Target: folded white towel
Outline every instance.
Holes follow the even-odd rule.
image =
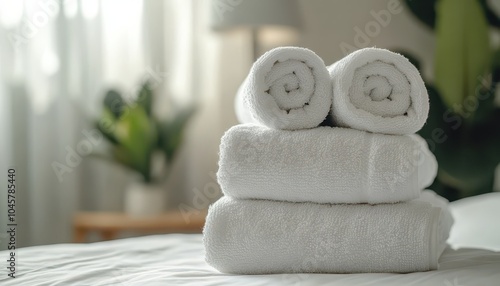
[[[445,247],[445,242],[453,221],[446,208],[429,196],[432,203],[416,200],[403,203],[370,205],[366,204],[352,205],[337,205],[277,202],[262,200],[240,200],[227,197],[222,198],[210,207],[204,230],[204,241],[207,263],[222,272],[240,274],[297,273],[314,272],[331,273],[384,272],[396,272],[401,273],[432,270],[438,268],[438,259]]]
[[[245,105],[254,119],[262,124],[272,128],[292,130],[317,127],[327,116],[331,107],[332,95],[332,87],[328,72],[322,59],[309,49],[294,47],[280,47],[267,52],[254,63],[246,79],[239,90],[243,95]]]
[[[218,176],[218,181],[225,195],[241,198],[278,200],[296,202],[339,203],[381,203],[405,201],[417,198],[422,190],[433,182],[437,172],[437,163],[433,154],[428,150],[427,143],[417,135],[405,135],[401,136],[378,134],[344,128],[320,127],[311,129],[294,131],[270,129],[264,126],[252,124],[235,125],[226,132],[221,141]]]
[[[329,71],[333,84],[333,95],[332,114],[334,122],[339,126],[348,127],[377,133],[396,134],[409,134],[414,133],[421,129],[427,119],[429,108],[428,95],[422,79],[418,71],[405,57],[387,50],[374,48],[366,48],[354,52],[329,67]]]

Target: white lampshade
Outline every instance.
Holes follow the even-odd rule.
[[[215,30],[225,30],[239,27],[256,28],[267,26],[284,26],[299,29],[300,25],[299,9],[296,0],[212,0],[211,15],[211,27]]]

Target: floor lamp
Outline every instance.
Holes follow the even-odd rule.
[[[212,0],[211,15],[211,28],[217,31],[225,31],[237,28],[249,29],[251,33],[252,45],[252,50],[253,60],[256,60],[259,55],[259,31],[265,27],[276,26],[281,26],[299,29],[301,24],[298,5],[296,0]]]

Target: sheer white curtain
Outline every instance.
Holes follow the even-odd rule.
[[[17,169],[17,195],[18,245],[22,246],[71,241],[71,217],[76,210],[120,210],[122,206],[122,195],[128,176],[123,170],[84,155],[79,163],[71,154],[85,149],[83,141],[91,141],[87,134],[92,134],[94,119],[99,115],[102,97],[107,88],[114,87],[131,97],[145,78],[155,81],[158,95],[156,107],[159,115],[166,115],[171,107],[164,99],[171,95],[180,106],[196,102],[200,107],[187,133],[186,144],[172,173],[170,184],[171,206],[183,201],[189,205],[195,193],[214,181],[212,174],[216,171],[217,149],[220,136],[225,129],[234,122],[232,110],[232,97],[235,87],[226,84],[226,74],[242,79],[246,70],[234,73],[234,65],[249,65],[245,62],[244,39],[227,39],[213,37],[207,25],[209,1],[183,0],[150,0],[146,1],[92,0],[1,0],[0,5],[0,127],[1,184],[6,187],[6,173],[9,165]],[[0,202],[1,233],[5,234],[6,194],[2,192]],[[105,148],[105,143],[90,145],[95,150]]]

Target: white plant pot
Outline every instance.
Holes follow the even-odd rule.
[[[125,197],[124,208],[126,213],[131,216],[136,217],[142,217],[156,215],[161,213],[165,210],[166,202],[166,191],[160,186],[152,184],[145,184],[136,182],[128,186],[126,190]]]

